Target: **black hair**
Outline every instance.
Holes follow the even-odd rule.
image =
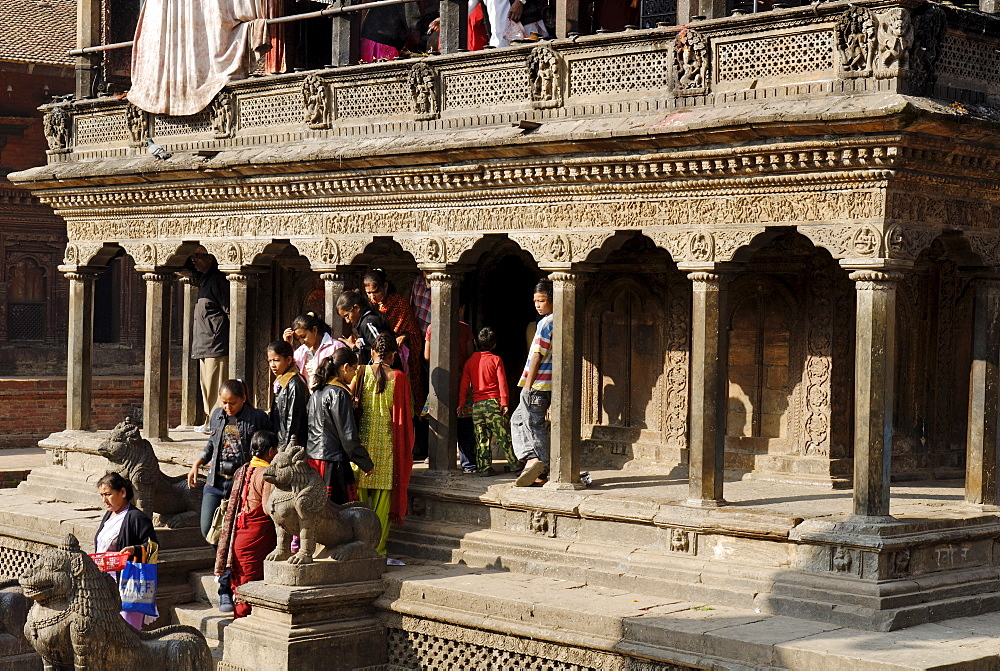
[[[331,327],[319,316],[312,312],[298,315],[292,322],[292,329],[302,329],[308,331],[315,329],[322,335],[324,333],[331,333]]]
[[[109,472],[97,481],[97,487],[103,484],[108,486],[111,490],[118,491],[125,490],[126,501],[132,501],[134,497],[134,487],[130,480],[124,477],[120,473],[114,472]]]
[[[538,281],[533,292],[536,294],[543,294],[547,296],[550,303],[553,299],[553,285],[551,281],[543,278],[542,280]]]
[[[336,375],[342,365],[347,364],[357,366],[358,362],[358,356],[352,349],[345,347],[337,349],[328,357],[320,363],[313,378],[311,386],[313,390],[319,389],[326,384],[328,380]]]
[[[357,306],[363,309],[368,306],[368,302],[358,291],[352,290],[342,292],[338,299],[336,305],[336,310],[348,312]]]
[[[259,458],[264,458],[271,449],[277,448],[278,444],[278,439],[275,433],[268,430],[259,430],[252,436],[250,447],[252,455]]]
[[[222,383],[219,392],[220,396],[223,391],[228,391],[232,394],[245,399],[249,396],[247,385],[240,379],[229,379]]]
[[[372,352],[378,355],[381,363],[388,365],[387,359],[390,354],[394,354],[398,352],[398,344],[393,334],[384,332],[377,335],[371,348]],[[384,391],[388,378],[383,366],[379,365],[376,371],[376,393],[380,394]]]
[[[379,287],[384,287],[388,290],[388,277],[385,271],[381,268],[372,268],[365,273],[363,277],[362,284],[372,283]]]
[[[270,343],[267,348],[267,352],[272,352],[280,356],[287,358],[293,356],[294,351],[291,344],[283,340],[279,340]]]
[[[480,349],[484,351],[489,351],[495,348],[496,344],[496,336],[493,330],[488,327],[484,327],[478,332],[477,341]]]

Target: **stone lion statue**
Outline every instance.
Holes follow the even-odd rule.
[[[24,638],[24,627],[32,601],[24,595],[17,579],[0,583],[0,650],[4,650],[5,646],[2,641],[5,634],[14,639],[13,652],[26,648],[26,652],[31,652]]]
[[[139,428],[127,418],[112,430],[108,438],[97,448],[100,454],[118,467],[112,469],[131,481],[135,490],[134,505],[150,517],[157,526],[163,525],[172,528],[195,526],[199,525],[202,488],[188,489],[186,475],[171,477],[163,474],[151,444],[140,435]]]
[[[277,534],[277,547],[266,559],[273,561],[287,560],[293,564],[304,564],[313,562],[316,543],[323,545],[335,560],[370,558],[378,556],[375,550],[381,536],[381,524],[375,513],[363,504],[338,505],[330,501],[322,478],[308,463],[304,448],[292,442],[281,450],[264,473],[264,479],[274,486],[267,505],[267,512],[275,523]],[[299,535],[300,550],[292,556],[290,545],[292,535]]]
[[[117,585],[107,574],[101,572],[87,554],[81,551],[76,537],[71,534],[66,536],[62,544],[43,553],[20,579],[24,594],[35,602],[30,609],[24,629],[25,637],[42,658],[46,671],[103,671],[107,669],[170,669],[174,671],[212,671],[214,663],[208,644],[200,632],[190,626],[172,625],[149,632],[138,632],[120,616],[121,602]]]

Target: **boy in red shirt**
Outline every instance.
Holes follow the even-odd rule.
[[[492,352],[496,344],[496,338],[493,330],[487,327],[480,331],[477,340],[481,351],[474,353],[464,365],[460,386],[459,408],[465,407],[468,389],[472,388],[472,412],[477,449],[476,454],[478,474],[482,476],[493,476],[491,442],[494,437],[502,448],[509,463],[508,471],[512,472],[519,469],[520,463],[513,450],[509,424],[509,403],[507,381],[502,360]]]

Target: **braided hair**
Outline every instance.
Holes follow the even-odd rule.
[[[395,337],[390,333],[381,333],[376,337],[371,350],[378,355],[380,362],[390,365],[387,361],[390,355],[395,354],[398,350],[398,346]],[[384,390],[388,377],[382,365],[379,365],[375,371],[376,379],[376,393],[381,394]]]

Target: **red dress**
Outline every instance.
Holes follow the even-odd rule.
[[[403,335],[407,336],[405,346],[409,349],[406,364],[406,374],[409,380],[414,407],[414,412],[418,412],[423,406],[425,399],[423,388],[423,356],[424,342],[423,335],[414,315],[410,305],[400,294],[387,294],[383,302],[376,306],[385,316],[397,337]]]

